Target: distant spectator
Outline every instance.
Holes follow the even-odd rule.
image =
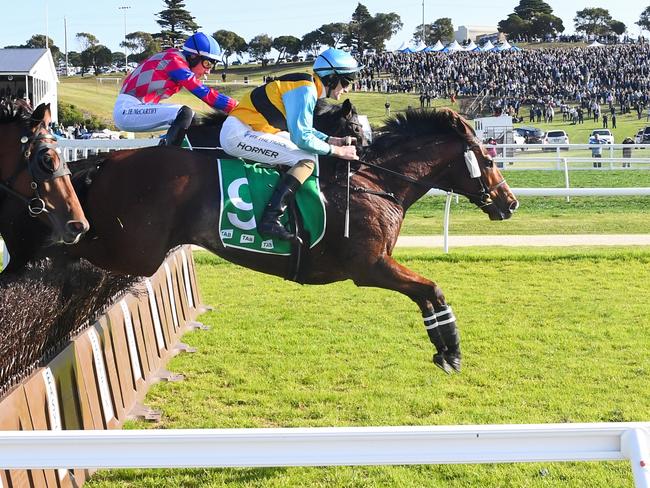
[[[384,105],[385,109],[385,115],[388,116],[390,115],[390,111],[391,105],[390,101],[387,98],[386,101]]]
[[[628,159],[632,157],[632,147],[626,147],[622,149],[623,158],[624,158]],[[622,141],[622,145],[623,144],[629,145],[634,144],[634,140],[632,138],[628,137]],[[625,168],[630,168],[631,166],[630,162],[623,161],[622,163],[622,167]]]

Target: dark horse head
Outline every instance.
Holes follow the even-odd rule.
[[[21,241],[18,216],[28,214],[45,220],[51,227],[53,241],[71,244],[78,242],[82,235],[90,228],[70,180],[70,172],[57,147],[56,138],[51,132],[49,127],[51,116],[49,104],[41,104],[33,111],[25,101],[1,100],[0,105],[0,170],[0,223],[3,236],[7,233],[12,237],[5,236],[5,240],[11,240],[13,235]]]
[[[432,110],[410,110],[392,117],[380,131],[377,138],[369,148],[363,159],[376,162],[380,166],[409,177],[415,185],[427,188],[437,188],[463,195],[489,215],[491,220],[502,220],[510,218],[519,205],[501,173],[477,138],[473,129],[459,114],[449,109]]]

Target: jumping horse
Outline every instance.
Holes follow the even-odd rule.
[[[455,317],[438,285],[396,262],[392,254],[406,211],[431,188],[441,188],[467,197],[493,220],[508,219],[519,205],[501,174],[467,122],[454,111],[445,109],[434,111],[409,111],[391,118],[368,147],[350,180],[349,207],[349,238],[343,238],[348,197],[348,185],[335,178],[323,178],[321,189],[325,199],[327,226],[323,239],[310,250],[308,262],[300,274],[299,283],[324,284],[350,279],[357,285],[395,290],[409,297],[419,306],[429,338],[436,348],[434,363],[445,371],[460,370],[461,352]],[[171,147],[152,147],[138,150],[119,151],[75,165],[73,179],[92,227],[87,236],[75,245],[58,248],[67,256],[86,258],[96,265],[114,272],[150,276],[159,266],[170,248],[183,244],[196,244],[234,263],[258,271],[286,278],[290,257],[256,253],[224,247],[218,232],[221,197],[217,165],[211,151],[192,151]],[[347,103],[323,109],[314,122],[321,131],[334,135],[354,135],[361,138],[359,121],[351,104]],[[333,167],[339,160],[323,157],[320,163],[321,168]],[[209,127],[201,127],[201,132],[210,133]]]
[[[2,99],[0,103],[0,191],[0,232],[12,257],[6,269],[9,274],[22,268],[27,260],[44,244],[43,236],[47,236],[51,243],[76,244],[90,227],[71,183],[70,170],[60,155],[55,136],[50,131],[51,112],[49,104],[40,104],[33,112],[27,101]],[[37,234],[33,233],[34,228],[42,230]]]

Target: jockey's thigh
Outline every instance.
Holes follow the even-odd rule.
[[[292,166],[303,160],[316,161],[317,155],[303,150],[290,140],[288,132],[268,133],[254,130],[235,117],[229,116],[224,123],[220,135],[221,146],[228,154],[266,164]]]
[[[129,95],[119,94],[114,109],[113,116],[116,125],[120,130],[138,132],[149,131],[168,128],[171,123],[173,122],[183,105],[169,104],[161,104],[143,103],[136,98]]]

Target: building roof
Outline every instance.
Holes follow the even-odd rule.
[[[28,75],[32,69],[43,56],[47,54],[48,50],[44,48],[11,48],[7,49],[0,49],[0,73],[23,74]]]

